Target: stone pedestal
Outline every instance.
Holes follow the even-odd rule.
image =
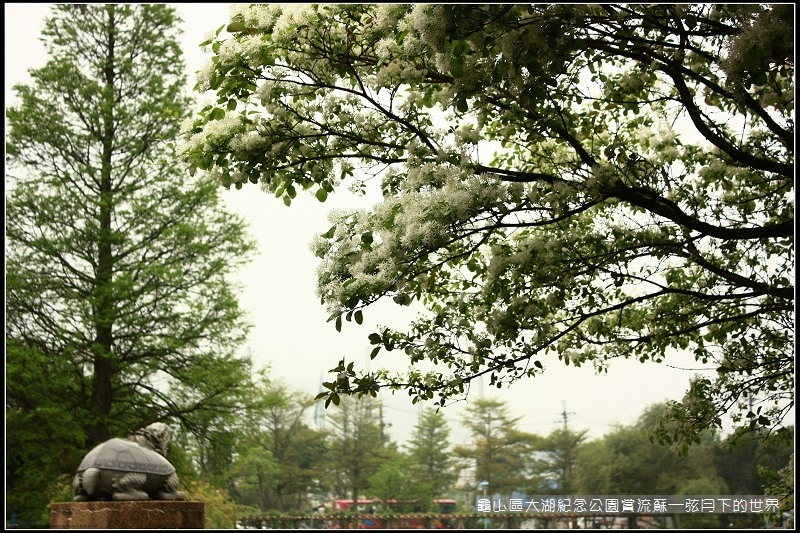
[[[204,529],[204,502],[193,501],[145,500],[143,501],[98,501],[54,503],[50,507],[51,519],[50,528],[56,529]]]

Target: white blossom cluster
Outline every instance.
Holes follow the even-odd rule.
[[[272,31],[277,34],[290,30],[296,25],[307,24],[313,22],[315,16],[312,4],[305,4],[301,3],[295,4],[280,4],[281,11],[279,16],[276,21]]]
[[[400,194],[389,197],[369,211],[332,211],[329,218],[337,229],[331,239],[316,236],[310,247],[323,261],[319,268],[319,292],[328,303],[330,312],[334,312],[353,295],[377,295],[393,286],[403,269],[408,258],[435,252],[458,231],[471,226],[476,215],[485,211],[488,207],[503,204],[510,197],[510,189],[521,190],[519,184],[507,185],[495,179],[465,175],[459,168],[428,165],[410,171]],[[361,235],[381,227],[370,246],[364,247]],[[342,284],[342,275],[351,280]],[[437,183],[438,187],[430,187],[430,183]]]
[[[415,84],[423,82],[425,72],[410,62],[397,59],[388,61],[384,66],[380,67],[375,75],[369,78],[370,84],[376,87],[398,87],[405,84]]]
[[[216,63],[211,59],[206,61],[201,69],[196,72],[196,81],[197,89],[201,91],[205,91],[209,89],[209,85],[216,68]]]
[[[681,154],[678,148],[676,133],[673,128],[663,124],[655,131],[651,130],[650,135],[647,136],[649,149],[654,150],[660,161],[666,163],[670,163],[679,159]]]
[[[628,94],[636,93],[645,87],[645,81],[642,76],[643,76],[642,72],[636,68],[632,68],[624,71],[615,80],[616,85],[625,93]]]
[[[235,136],[243,131],[243,121],[241,116],[230,113],[227,113],[224,117],[219,120],[208,122],[204,127],[202,131],[191,136],[178,147],[178,154],[184,154],[194,152],[210,144],[217,146],[222,143],[227,142]],[[193,125],[187,121],[182,126],[187,130]]]
[[[447,29],[445,23],[446,19],[441,12],[443,8],[441,5],[431,4],[415,4],[410,14],[407,18],[408,24],[408,29],[414,30],[429,47],[434,50],[441,50],[445,41]]]
[[[375,17],[374,22],[377,30],[387,34],[393,34],[399,29],[398,25],[404,18],[406,11],[406,7],[401,4],[387,3],[381,3],[376,6],[373,12]]]
[[[245,26],[269,31],[275,26],[276,22],[283,12],[283,6],[279,4],[232,4],[230,8],[230,16],[232,21],[240,17]],[[302,7],[304,4],[293,4]]]
[[[756,51],[766,57],[771,55],[776,43],[792,43],[794,39],[794,26],[793,17],[786,17],[785,5],[752,7],[753,10],[764,10],[759,16],[754,18],[745,17],[741,32],[728,40],[726,50],[726,57],[719,63],[727,76],[726,84],[735,85],[741,82],[747,60]]]
[[[237,152],[245,152],[257,150],[263,150],[266,146],[266,140],[261,135],[254,131],[248,131],[234,136],[231,140],[229,144],[230,149]]]
[[[586,191],[590,194],[597,195],[605,188],[611,185],[619,179],[618,171],[612,164],[601,162],[591,167],[591,174],[585,181]]]

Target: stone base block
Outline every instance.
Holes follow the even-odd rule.
[[[50,528],[89,529],[204,529],[204,502],[194,501],[144,500],[146,501],[98,501],[53,503],[50,508],[51,518]]]

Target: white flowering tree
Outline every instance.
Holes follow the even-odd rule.
[[[381,327],[369,335],[375,358],[381,350],[403,350],[410,364],[409,372],[359,371],[342,359],[322,398],[337,404],[341,394],[375,394],[380,389],[405,390],[415,399],[445,404],[468,393],[471,382],[485,374],[496,387],[540,373],[548,361],[602,366],[613,357],[660,363],[679,351],[687,351],[716,375],[694,378],[683,402],[673,404],[661,437],[691,443],[702,428],[719,427],[726,412],[744,427],[779,429],[793,406],[794,204],[793,5],[397,5],[332,4],[315,6],[244,5],[233,11],[230,22],[204,43],[215,54],[198,76],[197,91],[213,91],[217,99],[186,125],[183,155],[192,168],[212,173],[224,187],[254,184],[288,204],[303,189],[323,201],[338,188],[379,189],[383,200],[371,209],[335,212],[312,246],[321,259],[317,289],[338,330],[343,320],[361,322],[366,308],[381,299],[423,309],[409,328]]]

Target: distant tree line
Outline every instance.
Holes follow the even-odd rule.
[[[324,428],[314,429],[305,424],[301,411],[312,407],[314,400],[270,381],[264,373],[259,388],[263,410],[252,411],[248,428],[242,428],[231,469],[223,471],[200,470],[197,475],[227,487],[241,514],[310,513],[334,499],[383,499],[416,500],[419,508],[433,512],[435,498],[456,498],[460,511],[474,511],[477,481],[489,481],[492,494],[711,494],[772,494],[783,483],[789,483],[793,448],[789,443],[760,439],[738,440],[710,431],[687,453],[662,445],[654,437],[655,422],[668,405],[658,403],[647,408],[633,425],[612,427],[602,438],[588,439],[586,431],[561,426],[546,435],[524,432],[504,401],[489,398],[472,401],[460,421],[471,435],[467,443],[455,445],[450,442],[450,426],[441,410],[424,409],[406,444],[400,445],[381,431],[380,400],[346,398],[330,412]],[[721,519],[745,528],[757,526],[764,519],[753,515],[741,516],[715,515],[701,519],[687,515],[678,518],[680,527],[719,527]]]
[[[492,494],[764,494],[792,481],[786,470],[793,459],[793,449],[789,443],[753,439],[732,445],[731,436],[723,437],[710,431],[685,455],[653,440],[654,421],[667,406],[659,403],[646,409],[634,425],[613,427],[602,438],[588,439],[586,431],[561,426],[546,435],[524,432],[504,401],[489,398],[473,401],[465,411],[461,423],[471,435],[467,443],[455,445],[449,439],[451,429],[441,410],[424,409],[407,442],[401,445],[381,430],[380,400],[347,398],[327,414],[325,428],[311,428],[307,412],[314,407],[313,396],[294,391],[281,382],[271,380],[267,370],[261,370],[249,384],[248,409],[239,416],[227,418],[224,426],[212,424],[203,438],[186,431],[180,433],[170,456],[190,497],[206,501],[207,513],[217,527],[232,528],[237,517],[252,515],[315,513],[333,500],[358,498],[416,500],[415,508],[433,512],[435,498],[457,499],[459,511],[474,511],[477,481],[489,481]],[[40,491],[24,497],[38,503],[38,508],[7,509],[29,523],[46,523],[47,502],[71,500],[70,476],[40,479]],[[743,527],[755,527],[761,518],[751,515],[738,517],[714,515],[701,520],[687,515],[679,519],[681,527],[716,527],[722,518]],[[56,454],[57,443],[41,443],[36,449],[43,455]],[[21,495],[10,493],[8,502],[20,501]]]

